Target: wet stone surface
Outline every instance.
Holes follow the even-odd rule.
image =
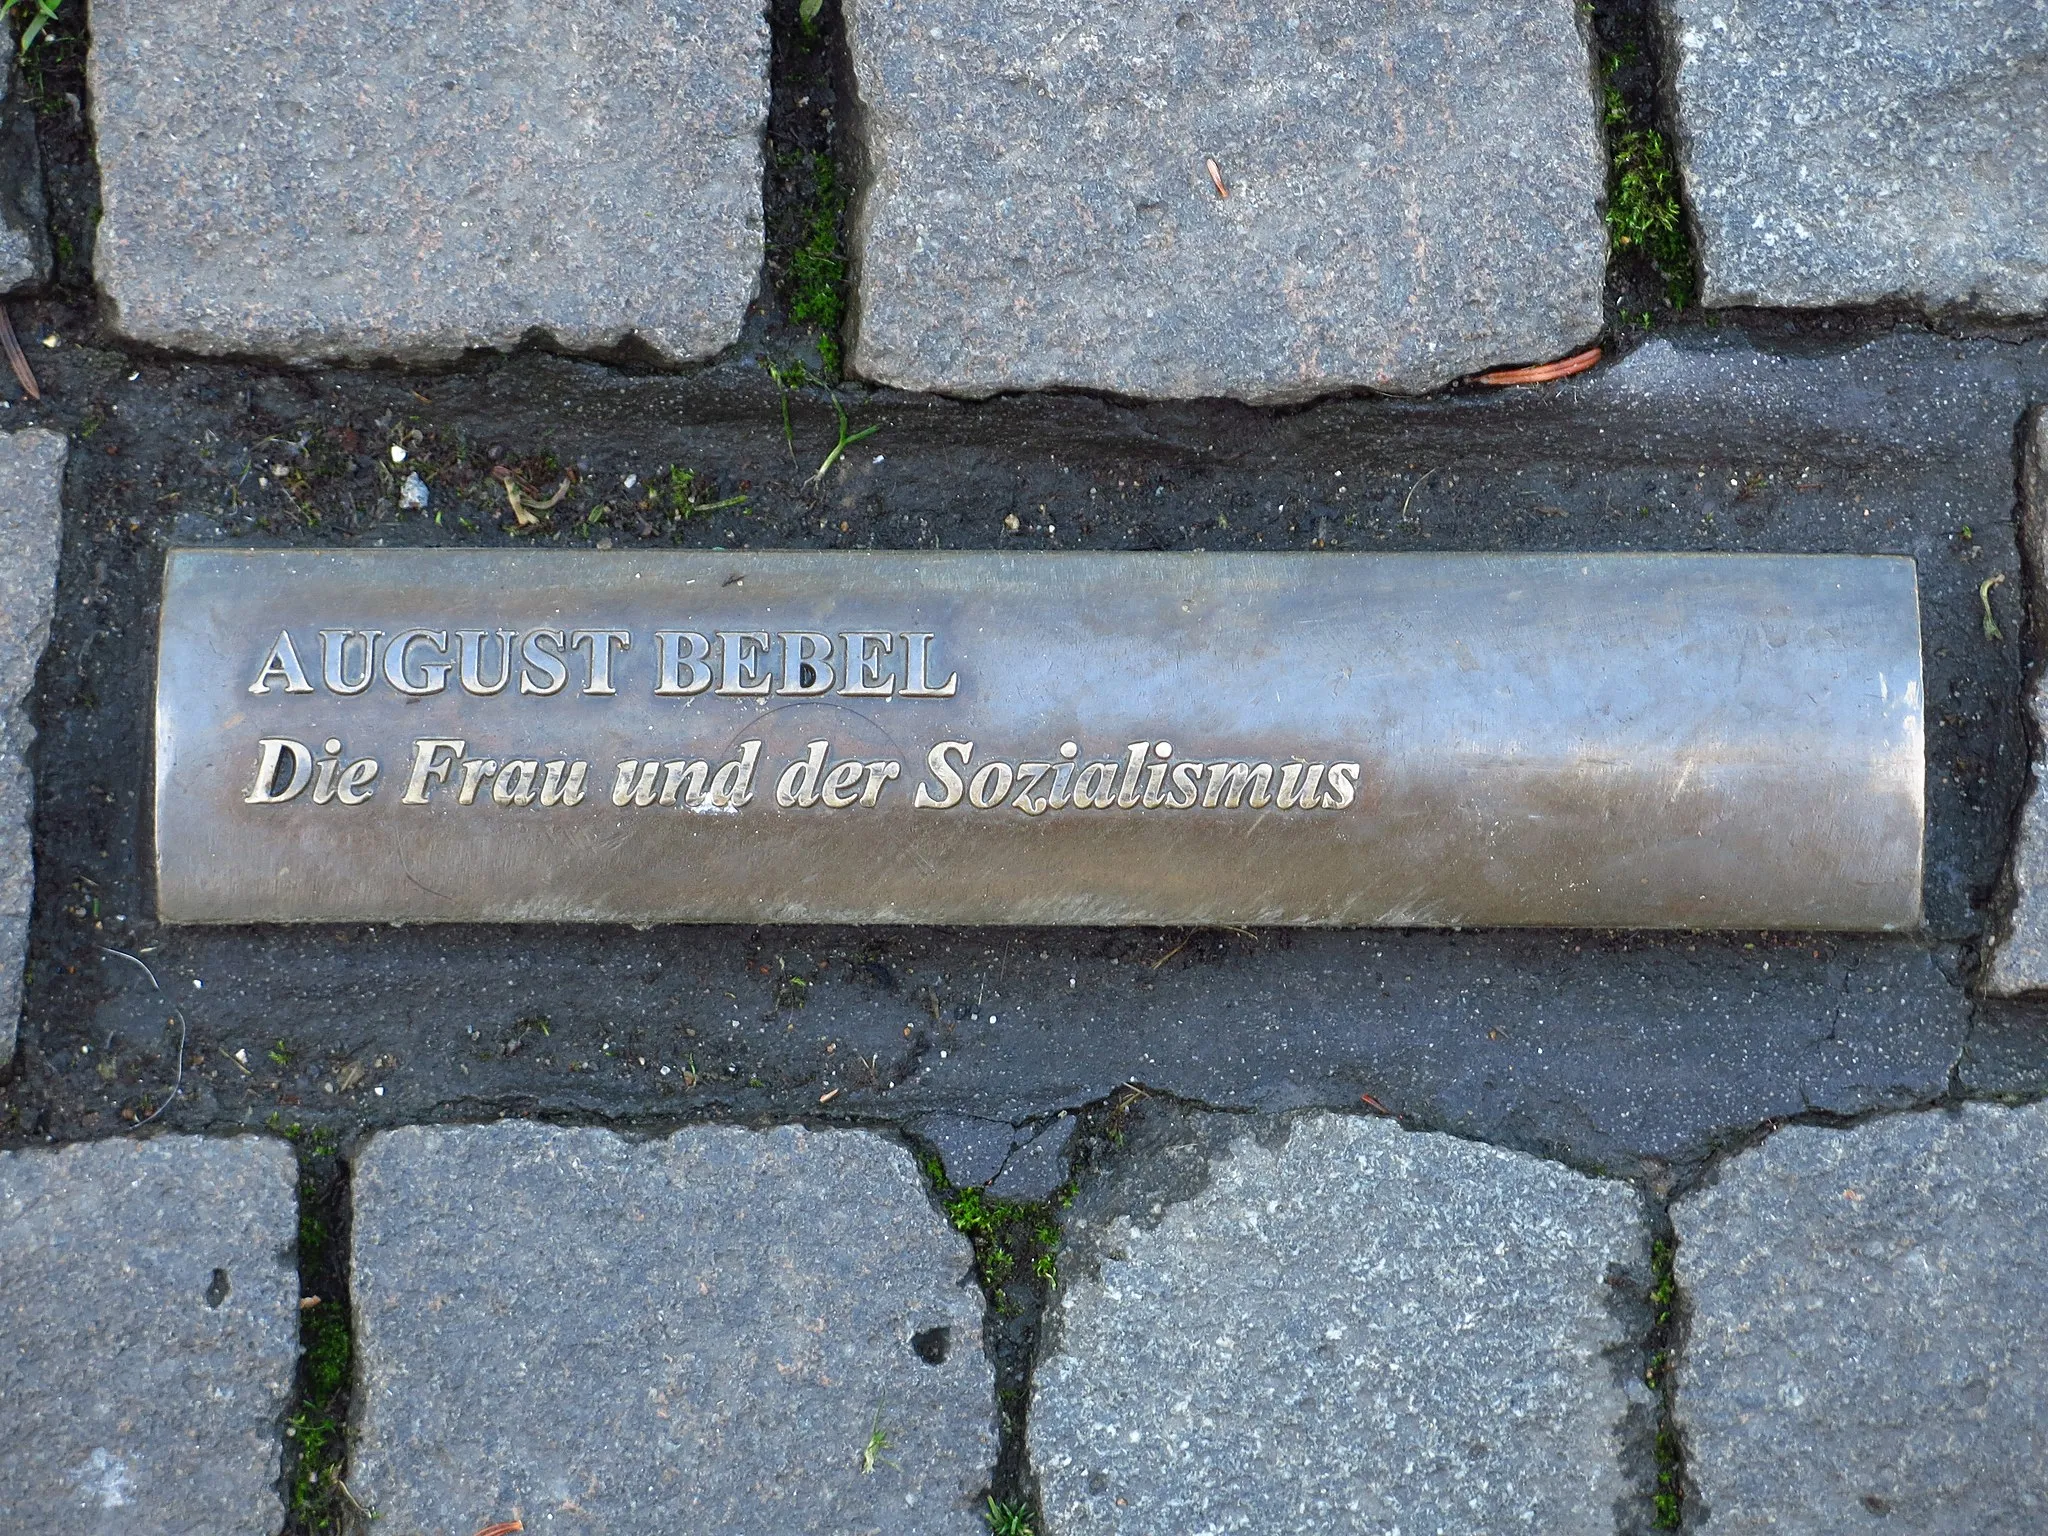
[[[2048,1275],[2038,1236],[2047,1217],[2048,1111],[1967,1104],[1951,1112],[1884,1118],[1847,1130],[1789,1127],[1726,1164],[1708,1189],[1674,1206],[1677,1280],[1690,1308],[1685,1345],[1676,1370],[1676,1415],[1708,1533],[1890,1531],[2008,1536],[2042,1529],[2048,1508],[2038,1473],[2048,1436],[2048,1408],[2038,1387],[2047,1362],[2039,1328]]]
[[[51,431],[32,429],[0,436],[0,1067],[12,1059],[21,1007],[21,986],[33,892],[32,828],[34,793],[28,758],[35,731],[26,707],[48,636],[54,603],[61,533],[65,438]]]
[[[1218,1151],[1213,1127],[1190,1126],[1185,1141],[1149,1149],[1152,1168],[1180,1169],[1181,1184],[1110,1214],[1110,1185],[1084,1192],[1068,1225],[1075,1252],[1048,1312],[1047,1343],[1034,1379],[1030,1443],[1049,1533],[1240,1530],[1611,1533],[1638,1496],[1634,1466],[1652,1400],[1638,1378],[1650,1255],[1641,1197],[1631,1188],[1474,1143],[1407,1132],[1390,1121],[1311,1114],[1266,1141],[1245,1134]]]
[[[1078,13],[1057,2],[846,0],[846,23],[870,182],[853,220],[855,373],[884,384],[978,396],[1019,388],[1080,387],[1146,397],[1289,401],[1355,388],[1418,394],[1490,365],[1545,360],[1587,344],[1600,328],[1606,245],[1598,211],[1604,176],[1587,44],[1569,4],[1456,0],[1367,11],[1323,0],[1283,9],[1218,10],[1150,0]]]
[[[635,0],[595,9],[418,0],[373,7],[321,0],[281,13],[258,0],[169,8],[141,0],[104,0],[93,7],[90,94],[106,213],[96,237],[95,274],[116,328],[129,339],[183,351],[313,358],[452,360],[471,347],[510,347],[537,329],[571,350],[606,350],[632,341],[671,361],[703,358],[732,343],[756,288],[762,256],[762,139],[767,109],[768,27],[759,4]]]
[[[349,1485],[393,1530],[442,1529],[452,1509],[478,1521],[521,1518],[528,1532],[971,1532],[995,1456],[993,1381],[981,1341],[983,1303],[966,1240],[945,1228],[907,1151],[873,1133],[705,1128],[638,1143],[607,1132],[512,1121],[482,1127],[406,1128],[375,1138],[355,1161],[352,1279],[358,1361]]]
[[[277,1486],[285,1409],[298,1354],[299,1287],[291,1250],[297,1229],[295,1158],[282,1140],[166,1136],[0,1153],[0,1467],[0,1528],[49,1536],[107,1536],[141,1530],[271,1536],[284,1520]]]
[[[1710,305],[1838,306],[1896,301],[2006,315],[2038,315],[2048,308],[2048,155],[2040,127],[2048,111],[2048,78],[2039,66],[2048,45],[2047,0],[1663,0],[1672,50],[1681,169],[1698,231],[1703,300]]]

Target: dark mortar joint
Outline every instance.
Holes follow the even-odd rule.
[[[1647,1486],[1647,1497],[1628,1513],[1634,1523],[1618,1518],[1618,1528],[1654,1531],[1682,1529],[1690,1515],[1696,1525],[1704,1513],[1686,1470],[1686,1450],[1676,1417],[1674,1367],[1684,1347],[1687,1318],[1686,1301],[1675,1279],[1676,1235],[1667,1201],[1655,1198],[1646,1203],[1651,1243],[1652,1286],[1641,1300],[1641,1319],[1644,1325],[1641,1365],[1644,1385],[1654,1394],[1654,1405],[1647,1415],[1633,1416],[1625,1431]]]
[[[1044,1319],[1058,1285],[1063,1239],[1060,1215],[1073,1196],[1071,1179],[1046,1202],[1008,1201],[990,1195],[976,1185],[954,1185],[935,1144],[907,1132],[901,1138],[921,1165],[935,1209],[949,1226],[969,1239],[974,1252],[974,1277],[984,1293],[983,1348],[994,1375],[997,1454],[986,1494],[990,1511],[1025,1512],[1030,1530],[1044,1529],[1039,1494],[1029,1461],[1027,1420]],[[933,1330],[912,1338],[913,1349],[928,1363],[941,1364],[954,1342]]]
[[[771,0],[770,110],[765,147],[764,207],[766,235],[764,272],[745,349],[752,343],[793,387],[806,375],[837,383],[841,376],[851,278],[847,241],[849,200],[863,170],[850,114],[852,76],[838,0],[826,0],[812,20],[802,17],[803,0]]]
[[[53,259],[49,297],[90,310],[96,303],[92,274],[93,245],[101,210],[99,177],[91,128],[85,66],[90,40],[90,15],[85,0],[69,0],[18,62],[25,105],[32,111],[43,174],[43,190]],[[33,340],[24,332],[25,345]]]
[[[350,1167],[332,1131],[284,1122],[274,1128],[293,1142],[299,1159],[297,1260],[300,1274],[300,1361],[284,1423],[284,1452],[280,1486],[286,1508],[285,1536],[326,1536],[367,1528],[368,1512],[358,1507],[346,1485],[349,1415],[353,1390],[353,1313],[349,1287]]]
[[[1596,55],[1596,86],[1609,165],[1605,218],[1609,235],[1607,315],[1609,334],[1624,336],[1655,330],[1694,306],[1700,286],[1696,254],[1697,234],[1678,165],[1677,113],[1668,85],[1670,57],[1655,0],[1591,0],[1590,27]]]

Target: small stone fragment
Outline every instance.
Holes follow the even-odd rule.
[[[958,1187],[986,1185],[1000,1173],[1012,1150],[1017,1133],[1008,1121],[962,1114],[936,1113],[916,1118],[908,1127],[912,1134],[930,1143],[939,1156],[948,1182]]]
[[[1660,0],[1675,59],[1674,88],[1681,170],[1698,237],[1705,304],[1827,307],[1900,301],[2002,315],[2030,315],[2048,309],[2048,116],[2048,0]]]
[[[843,7],[870,179],[852,221],[852,369],[880,383],[974,396],[1066,386],[1157,398],[1220,396],[1279,403],[1354,388],[1417,394],[1490,366],[1547,361],[1583,347],[1601,330],[1606,243],[1600,212],[1605,176],[1588,44],[1569,0],[1453,0],[1367,7],[1322,0],[1287,6],[1197,7],[1174,0],[1133,0],[1080,12],[1058,0],[846,0]]]
[[[0,435],[0,1067],[12,1060],[22,1003],[22,978],[33,893],[32,828],[34,797],[27,755],[35,734],[27,704],[49,633],[61,536],[63,477],[68,445],[62,435],[39,428]]]
[[[0,1453],[0,1529],[43,1536],[103,1536],[132,1532],[205,1532],[209,1536],[273,1536],[285,1518],[278,1491],[283,1415],[293,1386],[298,1350],[298,1277],[294,1266],[296,1161],[285,1143],[261,1136],[221,1139],[168,1135],[74,1144],[61,1149],[0,1152]]]
[[[1315,1115],[1298,1118],[1277,1150],[1244,1136],[1210,1163],[1207,1186],[1183,1201],[1112,1219],[1064,1269],[1034,1387],[1029,1444],[1050,1532],[1065,1536],[1102,1532],[1544,1532],[1548,1536],[1610,1536],[1633,1490],[1622,1458],[1647,1421],[1639,1352],[1649,1268],[1642,1202],[1634,1190],[1521,1155],[1373,1119]]]
[[[571,351],[607,350],[633,339],[672,361],[707,357],[733,341],[757,286],[763,248],[761,196],[769,39],[764,6],[744,0],[619,0],[599,7],[485,3],[480,0],[307,1],[281,10],[263,0],[168,6],[149,0],[96,0],[88,79],[105,213],[96,237],[95,274],[119,333],[153,345],[207,353],[259,353],[298,362],[340,359],[448,360],[473,347],[510,348],[540,330]]]
[[[1699,1528],[1715,1536],[1896,1530],[1922,1536],[2016,1536],[2048,1529],[2048,1489],[2041,1476],[2048,1431],[2048,1341],[2039,1324],[2048,1299],[2048,1179],[2048,1109],[1965,1105],[1961,1110],[1892,1116],[1845,1130],[1791,1126],[1727,1163],[1712,1186],[1674,1206],[1676,1278],[1690,1318],[1675,1377],[1677,1420],[1705,1518]]]
[[[937,1215],[911,1154],[872,1132],[701,1128],[636,1142],[609,1132],[510,1121],[482,1127],[408,1128],[377,1135],[354,1166],[353,1288],[358,1362],[350,1488],[392,1531],[444,1530],[457,1509],[475,1521],[520,1518],[529,1532],[760,1534],[886,1531],[893,1536],[972,1532],[995,1457],[993,1378],[981,1342],[982,1297],[972,1278],[972,1248]]]
[[[2041,743],[2048,742],[2048,657],[2034,657],[2034,678],[2028,693],[2035,757],[2007,872],[2009,907],[1982,974],[1981,989],[1995,996],[2012,996],[2048,989],[2048,764],[2040,759]],[[2048,408],[2032,411],[2026,428],[2022,473],[2022,541],[2035,584],[2027,605],[2035,613],[2048,611],[2048,585],[2041,580],[2048,562]]]
[[[1077,1124],[1072,1115],[1061,1115],[1042,1127],[1017,1131],[1016,1144],[989,1186],[991,1194],[1002,1201],[1041,1202],[1050,1198],[1069,1177],[1068,1150]]]

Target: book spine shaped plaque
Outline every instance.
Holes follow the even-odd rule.
[[[1919,922],[1923,844],[1923,698],[1915,570],[1904,558],[1752,555],[1229,555],[178,550],[168,557],[158,650],[155,826],[159,916],[174,923],[489,921],[1488,926],[1901,930]]]

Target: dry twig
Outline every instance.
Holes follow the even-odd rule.
[[[1590,369],[1602,359],[1602,349],[1596,346],[1563,359],[1542,365],[1492,371],[1478,376],[1477,383],[1494,386],[1507,386],[1545,383],[1572,376]]]
[[[502,465],[493,466],[491,473],[502,485],[515,518],[515,525],[520,528],[538,526],[541,521],[540,514],[551,510],[561,502],[570,486],[573,477],[565,477],[552,495],[543,500],[536,497],[536,493],[520,485],[512,471]]]
[[[4,305],[0,305],[0,349],[4,351],[15,377],[30,398],[39,401],[42,397],[39,386],[12,326]]]

